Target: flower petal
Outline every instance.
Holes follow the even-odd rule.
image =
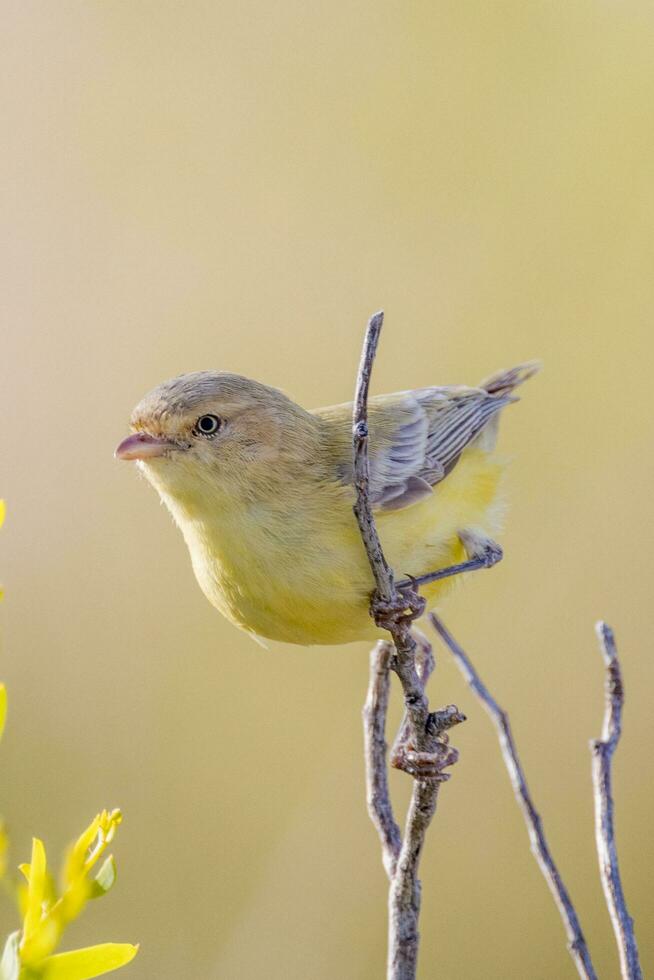
[[[46,857],[44,844],[39,838],[33,838],[31,862],[29,868],[29,883],[27,901],[27,907],[25,913],[21,948],[30,941],[38,932],[42,914],[42,906],[45,895],[46,881]],[[24,874],[25,869],[21,868]]]
[[[111,943],[106,943],[50,956],[45,963],[44,980],[89,980],[115,970],[128,963],[133,959],[138,951],[139,945]]]
[[[0,977],[4,980],[18,980],[20,971],[19,945],[20,933],[18,930],[8,936],[3,952],[0,964]]]

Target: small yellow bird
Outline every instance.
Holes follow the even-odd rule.
[[[132,433],[116,449],[118,459],[134,460],[159,493],[183,533],[199,585],[210,602],[234,624],[256,636],[298,644],[341,644],[385,635],[369,616],[369,604],[374,582],[353,511],[352,404],[307,411],[274,388],[232,373],[199,371],[164,382],[144,397],[131,416]],[[539,365],[528,363],[492,376],[478,387],[432,387],[369,398],[370,489],[379,535],[389,563],[399,575],[417,578],[484,552],[489,564],[502,555],[490,538],[499,530],[502,515],[501,478],[505,463],[494,453],[500,409],[515,400],[511,391],[535,373]],[[430,582],[421,589],[430,608],[449,586],[450,578]]]

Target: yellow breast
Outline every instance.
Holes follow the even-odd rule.
[[[383,636],[368,615],[369,599],[374,584],[352,509],[352,492],[342,486],[321,484],[293,495],[287,508],[276,498],[268,506],[221,502],[213,516],[188,521],[178,503],[167,501],[183,532],[189,548],[196,577],[207,598],[235,625],[266,638],[301,644],[337,644]],[[403,510],[377,513],[377,525],[385,552],[398,577],[415,576],[461,561],[464,555],[457,531],[471,527],[492,537],[501,521],[500,481],[503,465],[497,458],[477,446],[466,450],[455,468],[429,498]],[[431,607],[452,586],[452,578],[426,586],[422,591]]]

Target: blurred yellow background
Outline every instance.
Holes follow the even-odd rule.
[[[1,755],[1,801],[14,840],[13,863],[26,859],[32,832],[58,850],[103,806],[122,806],[118,886],[68,937],[70,943],[138,939],[142,952],[124,974],[133,978],[375,980],[384,972],[386,887],[376,837],[365,813],[360,718],[367,677],[367,647],[262,649],[224,622],[198,591],[180,534],[136,470],[111,458],[133,405],[153,384],[184,371],[211,367],[240,372],[281,387],[307,407],[350,399],[366,317],[383,305],[387,319],[373,382],[377,392],[438,383],[474,383],[495,369],[540,356],[546,368],[504,417],[501,445],[513,458],[504,563],[455,592],[442,614],[510,714],[537,801],[603,978],[619,973],[595,860],[588,739],[600,733],[603,677],[592,624],[601,615],[616,629],[627,683],[626,731],[616,761],[617,825],[624,878],[646,971],[653,956],[651,710],[652,483],[654,7],[644,0],[361,3],[59,2],[8,0],[2,4],[3,128],[2,493],[10,502],[3,536],[3,676],[10,693],[10,722]],[[431,688],[435,703],[456,702],[470,718],[452,737],[462,757],[443,793],[424,855],[421,978],[574,977],[557,913],[532,858],[490,725],[444,652]],[[409,780],[397,774],[392,785],[404,802]],[[7,904],[0,920],[6,933],[15,922]]]

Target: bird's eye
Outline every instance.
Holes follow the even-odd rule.
[[[194,433],[209,437],[215,435],[221,427],[221,420],[216,416],[212,414],[207,414],[201,416],[198,418],[194,428]]]

